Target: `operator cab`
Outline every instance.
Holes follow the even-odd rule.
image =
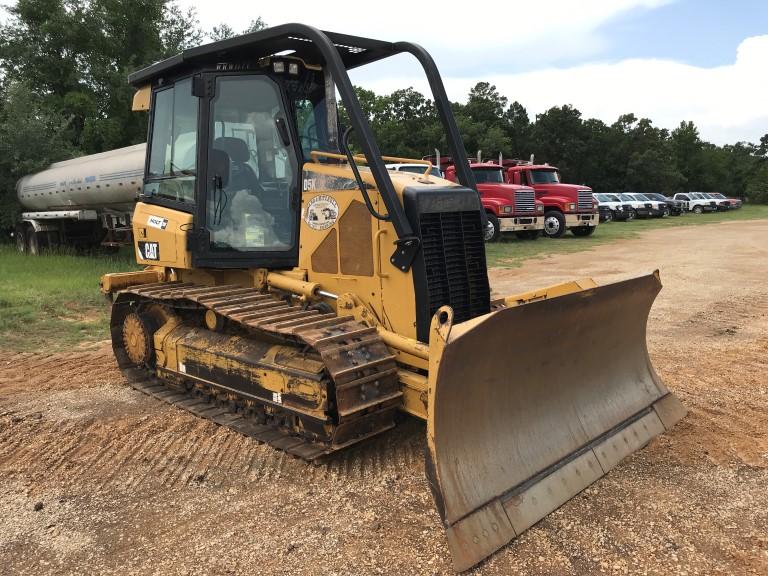
[[[318,66],[308,66],[299,58],[275,57],[236,66],[219,65],[215,70],[203,70],[176,78],[165,78],[152,92],[149,150],[142,201],[194,213],[196,225],[194,235],[197,241],[193,255],[200,265],[227,267],[257,257],[260,262],[267,260],[277,266],[294,264],[298,250],[298,230],[302,163],[309,160],[311,150],[330,150],[324,73]]]
[[[435,107],[445,130],[449,151],[460,161],[456,176],[464,191],[452,188],[452,193],[473,192],[482,226],[485,219],[447,96],[433,60],[422,48],[407,42],[393,43],[321,31],[301,24],[287,24],[194,48],[132,74],[128,81],[138,89],[133,110],[151,110],[149,142],[142,202],[192,214],[192,222],[185,225],[186,250],[191,256],[191,267],[288,269],[298,266],[303,164],[310,161],[325,162],[338,161],[343,150],[371,216],[393,224],[391,263],[401,272],[409,271],[422,245],[390,178],[366,116],[357,99],[347,71],[401,53],[412,53],[423,67],[433,91]],[[361,170],[370,170],[383,211],[376,211],[360,175]],[[336,101],[337,89],[351,125],[340,140]],[[358,168],[346,142],[352,129],[367,166]],[[336,153],[334,157],[312,157],[312,151]]]

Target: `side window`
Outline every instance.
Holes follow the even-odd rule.
[[[310,99],[298,99],[294,101],[297,125],[297,129],[300,139],[303,154],[305,159],[309,159],[312,150],[323,150],[324,148],[321,142],[315,113],[315,106]],[[325,101],[321,101],[319,105],[323,105]]]
[[[194,203],[194,192],[196,175],[198,99],[192,95],[192,79],[188,78],[177,82],[172,87],[163,89],[155,94],[154,110],[148,174],[144,187],[144,195],[161,197],[187,203]]]
[[[520,180],[520,185],[528,185],[528,181],[527,174],[525,170],[521,170],[520,172],[519,170]]]

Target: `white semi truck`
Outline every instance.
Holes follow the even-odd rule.
[[[17,247],[20,251],[35,254],[44,247],[67,246],[82,248],[104,247],[108,249],[132,242],[131,233],[131,219],[136,199],[142,190],[144,170],[145,143],[55,163],[43,171],[28,175],[19,180],[16,187],[17,196],[24,210],[14,232]]]

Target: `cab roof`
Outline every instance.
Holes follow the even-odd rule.
[[[176,76],[197,69],[217,64],[223,61],[230,62],[246,58],[251,60],[292,51],[290,56],[300,58],[310,64],[323,64],[323,58],[315,43],[307,37],[306,31],[310,28],[301,24],[286,24],[188,49],[176,55],[151,65],[129,75],[128,82],[137,87],[143,86],[162,76]],[[344,65],[349,70],[379,60],[400,52],[393,43],[339,33],[323,31],[336,47]]]

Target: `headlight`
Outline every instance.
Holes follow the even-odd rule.
[[[568,205],[568,210],[571,211],[575,211],[576,209],[576,203],[571,203],[569,204]]]
[[[501,206],[501,212],[504,213],[510,213],[513,211],[513,207],[511,205]]]
[[[545,208],[544,205],[540,205],[542,204],[538,205],[537,206],[537,212],[540,213],[544,213]]]

